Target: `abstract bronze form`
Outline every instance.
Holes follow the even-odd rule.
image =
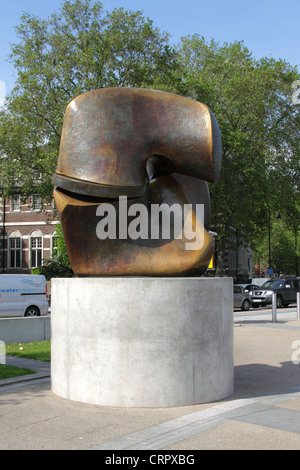
[[[55,199],[73,272],[78,276],[125,275],[174,276],[201,274],[206,271],[213,253],[214,243],[209,231],[210,217],[210,201],[207,182],[216,182],[221,168],[221,137],[217,122],[209,108],[203,104],[171,93],[133,88],[106,88],[85,93],[71,101],[66,110],[63,127],[57,169],[53,179]],[[123,223],[118,216],[120,212],[120,198],[125,196],[128,207],[134,208],[136,203],[142,204],[148,209],[154,204],[172,206],[176,204],[183,208],[187,205],[192,208],[189,214],[193,228],[198,230],[196,205],[203,204],[205,208],[203,224],[203,243],[200,249],[187,250],[185,232],[179,238],[172,230],[169,239],[160,236],[157,240],[150,237],[134,239],[120,235],[120,229],[124,234],[124,227],[117,227],[117,237],[99,240],[95,231],[99,220],[96,212],[99,205],[108,203],[115,207],[117,218],[117,225]],[[130,216],[125,223],[130,224]]]

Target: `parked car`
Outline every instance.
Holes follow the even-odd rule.
[[[234,308],[241,308],[241,310],[245,311],[249,310],[251,304],[250,299],[249,293],[244,291],[243,285],[234,285],[233,288],[233,304]]]
[[[48,312],[48,305],[46,281],[46,277],[42,275],[0,274],[0,316],[4,316],[8,317],[13,316],[35,316],[46,315]]]
[[[272,304],[272,294],[275,293],[277,294],[277,307],[280,308],[288,305],[293,302],[296,302],[297,298],[297,294],[300,290],[300,280],[295,278],[287,278],[283,279],[273,279],[269,280],[262,285],[259,289],[254,291],[251,300],[252,307],[265,306]]]
[[[241,286],[246,293],[248,293],[250,297],[252,296],[254,291],[258,289],[259,289],[259,285],[253,284],[234,284],[237,286]]]
[[[260,287],[266,282],[270,279],[269,277],[265,278],[258,277],[260,278],[255,277],[252,279],[252,283],[259,286]]]

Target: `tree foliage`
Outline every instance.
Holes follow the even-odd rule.
[[[180,93],[205,103],[213,110],[221,130],[223,145],[223,158],[221,178],[217,184],[210,187],[212,203],[213,223],[221,241],[218,248],[223,249],[225,244],[230,242],[229,224],[241,232],[241,241],[250,243],[255,248],[259,246],[270,231],[270,212],[273,217],[280,212],[282,218],[286,220],[296,236],[299,229],[299,183],[300,179],[299,160],[300,137],[299,132],[300,117],[299,108],[292,102],[293,84],[299,77],[299,71],[283,60],[276,60],[272,58],[255,59],[242,42],[220,44],[212,40],[207,43],[203,37],[196,35],[182,39],[178,49],[181,67]]]
[[[134,12],[121,8],[105,13],[102,2],[90,0],[64,1],[60,10],[44,20],[29,13],[23,15],[17,28],[19,42],[13,45],[10,58],[18,74],[16,86],[8,98],[6,107],[0,112],[1,185],[5,194],[10,195],[18,186],[24,197],[36,191],[48,198],[52,197],[52,175],[55,171],[65,108],[73,98],[84,92],[103,87],[134,86],[174,92],[208,104],[215,115],[221,129],[223,145],[223,160],[221,177],[217,185],[210,185],[212,209],[212,222],[220,240],[217,248],[222,250],[224,244],[229,242],[228,225],[234,226],[242,235],[241,240],[250,243],[258,252],[273,228],[273,223],[279,213],[285,228],[294,239],[294,256],[298,250],[299,224],[300,139],[299,134],[300,106],[292,101],[293,83],[300,78],[299,71],[283,60],[268,58],[255,59],[243,42],[220,44],[213,40],[207,41],[197,34],[185,37],[175,47],[169,44],[168,34],[160,31],[150,19],[145,19],[140,11]]]
[[[59,12],[51,15],[48,19],[41,19],[29,13],[24,14],[17,29],[19,42],[13,45],[10,57],[18,73],[18,77],[16,87],[8,98],[6,108],[0,113],[0,151],[3,156],[1,168],[2,185],[7,195],[18,185],[23,193],[28,195],[37,190],[42,195],[51,197],[51,178],[56,166],[64,111],[68,103],[79,94],[98,88],[123,86],[150,87],[155,83],[170,81],[171,74],[175,66],[175,56],[168,44],[168,35],[159,31],[150,20],[143,17],[141,12],[126,11],[122,8],[116,9],[109,13],[104,12],[102,2],[87,0],[64,1]]]
[[[33,274],[41,274],[45,276],[48,281],[55,277],[73,277],[74,275],[69,259],[61,226],[58,223],[56,230],[55,236],[57,237],[57,246],[52,258],[44,260],[42,266],[37,268],[33,269]]]
[[[285,174],[289,172],[295,186],[297,181],[296,172],[300,170],[295,153],[299,146],[299,109],[291,101],[292,83],[299,75],[297,71],[284,61],[265,58],[256,61],[242,42],[220,45],[213,40],[209,43],[199,36],[183,38],[179,51],[182,58],[184,83],[184,93],[210,106],[214,113],[221,128],[223,145],[223,160],[221,180],[217,185],[211,187],[214,200],[216,218],[224,213],[224,219],[233,222],[236,228],[247,227],[247,231],[259,229],[257,221],[266,222],[265,205],[276,191],[276,187],[270,177],[270,172],[283,169]]]

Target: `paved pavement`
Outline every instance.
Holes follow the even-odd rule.
[[[158,451],[177,452],[211,449],[253,450],[300,449],[300,321],[282,321],[275,323],[235,318],[234,331],[235,377],[235,392],[230,398],[219,402],[185,407],[149,409],[143,408],[117,408],[88,405],[63,399],[51,393],[50,364],[7,357],[7,364],[22,365],[36,371],[35,375],[0,382],[0,450],[30,449],[35,450],[102,450],[107,452],[126,450],[126,456],[135,455],[134,450],[149,450],[155,456]],[[114,452],[115,457],[123,454]],[[151,457],[154,464],[156,457]]]

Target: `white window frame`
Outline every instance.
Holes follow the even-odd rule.
[[[8,239],[8,253],[9,259],[8,257],[9,263],[9,267],[13,269],[18,269],[22,268],[22,238],[19,236],[9,236]],[[19,264],[17,267],[16,263],[17,259],[17,252],[19,252]],[[12,253],[14,253],[14,261],[12,264]],[[12,241],[14,241],[16,245],[12,247]],[[19,243],[19,246],[15,246]]]
[[[20,196],[16,196],[11,199],[11,202],[10,206],[11,212],[20,212],[21,208],[21,201]],[[17,205],[16,206],[16,207],[13,206]]]
[[[59,238],[59,237],[55,235],[52,235],[51,238],[51,255],[52,259],[54,255],[58,250],[58,248],[59,247],[55,246],[55,241],[60,239]]]
[[[39,194],[36,194],[32,195],[32,211],[39,212],[42,210],[42,200],[40,195]]]
[[[6,264],[8,268],[17,269],[21,269],[22,267],[23,251],[23,238],[19,230],[14,230],[8,234],[7,238],[6,253],[7,253],[6,258]],[[19,251],[20,253],[20,266],[12,266],[11,259],[11,252],[14,251]],[[18,247],[11,247],[11,240],[20,240],[20,246]],[[14,257],[15,259],[16,261],[16,257]],[[12,263],[15,264],[17,263]]]
[[[31,269],[35,268],[40,267],[42,266],[43,258],[43,242],[44,238],[42,232],[39,230],[35,230],[30,234],[29,239],[29,251],[30,267]],[[38,260],[37,256],[38,256],[36,252],[41,251],[40,255],[40,259],[41,263],[39,266],[37,262],[36,261]],[[33,245],[33,240],[40,240],[36,243],[38,243],[38,245],[34,246]],[[34,253],[34,258],[33,255],[33,251]],[[35,263],[32,262],[35,261]]]

